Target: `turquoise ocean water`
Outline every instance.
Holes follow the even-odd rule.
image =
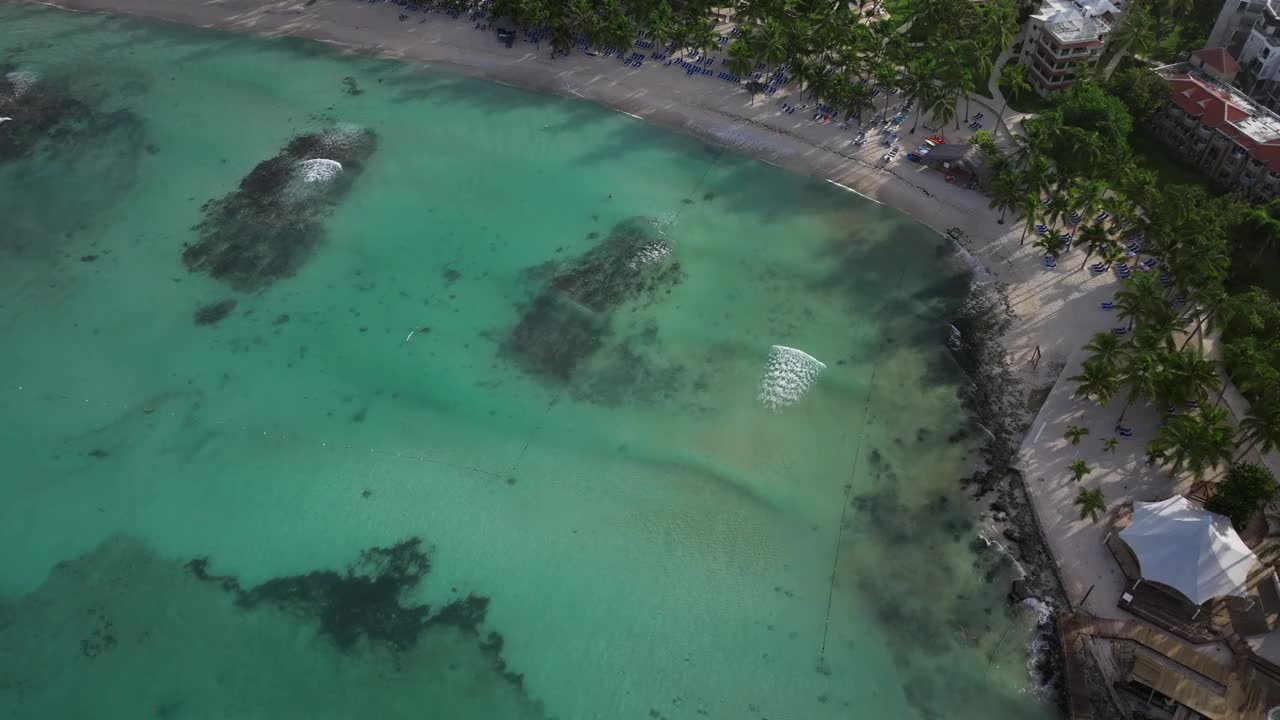
[[[944,240],[886,207],[606,110],[398,63],[340,56],[311,43],[260,39],[0,4],[0,107],[15,118],[0,129],[0,549],[0,717],[23,718],[966,718],[1049,718],[1025,664],[1034,617],[1003,605],[1013,570],[981,552],[973,508],[958,484],[975,460],[943,326],[968,287]],[[790,382],[767,382],[794,403],[770,411],[759,398],[774,344],[799,349],[826,367],[790,352]],[[347,159],[335,177],[315,159]]]

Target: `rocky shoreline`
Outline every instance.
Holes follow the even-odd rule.
[[[1045,387],[1030,387],[1010,365],[1005,336],[1015,319],[1005,287],[971,254],[965,234],[955,227],[947,232],[960,259],[966,263],[971,274],[969,296],[948,324],[947,343],[953,359],[969,382],[965,392],[966,405],[976,429],[986,437],[981,449],[982,463],[963,483],[976,499],[988,503],[979,517],[980,525],[991,531],[975,540],[975,553],[1002,553],[1019,568],[1020,577],[1012,582],[1007,597],[1009,607],[1028,606],[1040,612],[1040,634],[1029,646],[1029,668],[1041,681],[1043,690],[1066,712],[1063,647],[1058,630],[1058,618],[1073,609],[1028,496],[1021,474],[1012,465],[1025,433],[1062,369],[1051,366]],[[1096,690],[1094,704],[1101,718],[1122,717],[1102,684],[1091,682]],[[1100,677],[1101,669],[1091,665],[1086,671],[1092,681]]]

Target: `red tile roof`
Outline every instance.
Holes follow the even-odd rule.
[[[1247,150],[1252,157],[1266,164],[1269,170],[1280,172],[1280,137],[1260,143],[1247,136],[1235,124],[1250,118],[1253,113],[1223,90],[1218,89],[1191,74],[1169,76],[1172,89],[1171,100],[1183,110],[1198,119],[1203,126],[1217,130],[1238,143]]]
[[[1192,57],[1199,58],[1205,66],[1212,68],[1225,76],[1230,77],[1237,73],[1242,68],[1234,57],[1224,48],[1205,48],[1192,53]]]

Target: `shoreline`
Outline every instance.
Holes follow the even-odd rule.
[[[426,25],[397,22],[394,11],[383,3],[372,4],[336,0],[286,1],[223,0],[215,4],[188,5],[178,0],[24,0],[30,4],[75,12],[138,17],[180,25],[258,35],[313,40],[354,55],[413,62],[467,77],[483,79],[523,90],[570,99],[584,100],[810,178],[824,180],[896,210],[943,235],[953,228],[979,236],[978,227],[991,224],[985,196],[947,183],[938,172],[898,159],[882,170],[877,161],[882,154],[879,143],[855,146],[852,131],[839,132],[834,124],[814,123],[799,114],[784,115],[776,109],[791,88],[780,90],[775,98],[751,97],[738,86],[684,78],[652,61],[641,70],[623,70],[603,57],[591,58],[580,53],[553,61],[530,46],[483,46],[492,35],[434,13],[426,13]],[[922,125],[917,137],[903,136],[903,146],[927,137]],[[423,37],[419,28],[428,28],[432,37]],[[979,98],[973,105],[987,108]]]
[[[492,35],[434,12],[423,18],[426,24],[397,22],[395,10],[385,5],[336,0],[278,1],[231,0],[195,5],[175,0],[26,0],[31,4],[76,12],[131,16],[208,29],[315,40],[350,54],[419,63],[455,74],[564,98],[591,102],[803,176],[824,181],[894,210],[952,240],[957,257],[968,262],[978,306],[966,307],[972,326],[961,331],[966,346],[954,354],[975,388],[969,399],[975,427],[988,432],[992,442],[982,444],[988,468],[975,473],[981,500],[996,496],[980,517],[1009,542],[1000,549],[1028,570],[1026,581],[1015,582],[1008,599],[1012,607],[1031,597],[1051,599],[1055,614],[1070,610],[1051,552],[1028,497],[1024,478],[1010,466],[1036,408],[1027,406],[1027,393],[1054,381],[1050,350],[1045,350],[1044,372],[1026,372],[1017,361],[1053,341],[1058,349],[1079,347],[1093,328],[1048,326],[1075,297],[1054,292],[1054,305],[1040,301],[1044,274],[1033,251],[1019,246],[1016,222],[999,224],[985,196],[945,182],[941,174],[899,158],[885,170],[875,164],[882,151],[878,142],[859,147],[852,143],[853,133],[777,111],[778,102],[788,96],[782,90],[774,98],[752,97],[738,86],[685,77],[652,61],[637,71],[578,53],[553,61],[524,43],[509,50],[492,41]],[[925,138],[929,130],[909,137],[904,130],[904,146]],[[1049,653],[1058,656],[1059,643],[1052,642]]]

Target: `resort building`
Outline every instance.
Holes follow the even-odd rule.
[[[1231,82],[1260,104],[1274,110],[1280,110],[1280,0],[1229,0],[1221,11],[1209,38],[1209,45],[1222,50],[1239,61],[1239,74]]]
[[[1213,65],[1222,59],[1218,53],[1201,51],[1193,55],[1193,61],[1156,68],[1156,72],[1168,80],[1173,90],[1169,99],[1152,119],[1157,134],[1183,160],[1199,168],[1212,183],[1223,189],[1238,191],[1253,201],[1265,202],[1276,197],[1280,190],[1280,117],[1225,81],[1230,76]]]
[[[1257,20],[1259,20],[1268,4],[1268,0],[1226,0],[1207,41],[1207,46],[1224,48],[1238,56]]]
[[[1044,95],[1070,86],[1083,70],[1096,63],[1102,51],[1106,37],[1120,12],[1118,6],[1107,0],[1045,0],[1037,11],[1029,17],[1025,30],[1020,62],[1029,69],[1027,78],[1038,93]]]

